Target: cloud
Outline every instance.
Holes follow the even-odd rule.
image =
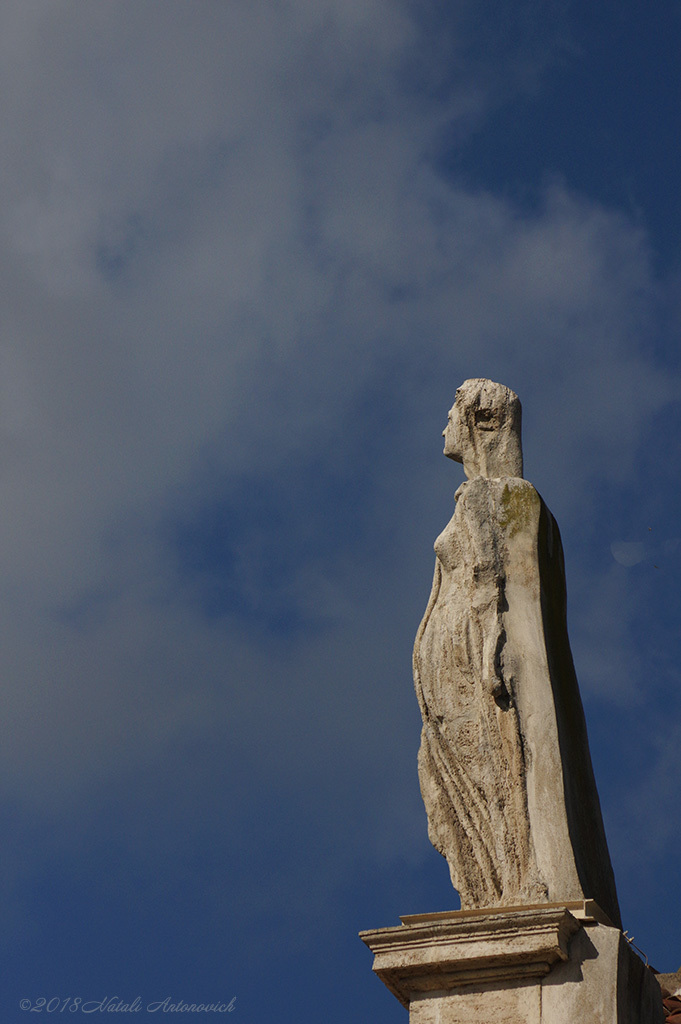
[[[509,383],[524,400],[527,473],[570,531],[592,515],[594,480],[617,489],[626,480],[656,415],[679,399],[679,382],[651,353],[662,294],[642,226],[553,181],[531,211],[442,172],[441,149],[483,122],[505,73],[515,89],[537,82],[554,43],[543,41],[502,73],[466,57],[465,36],[446,36],[429,71],[416,76],[412,56],[432,40],[433,27],[407,3],[144,3],[81,6],[66,1],[7,6],[0,18],[9,163],[0,239],[3,280],[0,521],[3,702],[1,756],[3,796],[26,816],[88,818],[130,794],[123,818],[137,857],[150,847],[143,814],[158,800],[169,821],[175,804],[211,818],[224,811],[246,831],[257,800],[286,801],[305,835],[320,832],[343,853],[323,870],[351,872],[357,858],[423,857],[414,761],[419,728],[409,674],[410,642],[427,599],[433,540],[450,514],[456,480],[441,462],[439,435],[458,383],[481,374]],[[623,644],[620,664],[582,623],[584,662],[604,693],[627,664],[627,640],[610,578],[582,564],[584,584],[594,583],[611,647]],[[207,797],[208,780],[218,778],[225,797]]]

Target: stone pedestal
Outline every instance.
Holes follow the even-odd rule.
[[[652,972],[643,964],[619,930],[613,926],[592,900],[569,903],[542,904],[530,907],[451,912],[403,917],[401,926],[362,932],[360,937],[375,955],[373,970],[409,1011],[409,1024],[625,1024],[663,1024],[662,994]]]

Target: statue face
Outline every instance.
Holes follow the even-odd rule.
[[[465,441],[464,434],[465,427],[462,421],[460,406],[456,402],[449,412],[447,425],[443,432],[444,444],[443,454],[461,463],[463,459],[463,453]]]

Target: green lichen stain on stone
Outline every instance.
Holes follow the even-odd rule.
[[[499,520],[502,527],[511,538],[522,531],[528,530],[536,520],[540,499],[536,491],[531,485],[523,484],[514,486],[507,484],[502,493],[499,514]]]

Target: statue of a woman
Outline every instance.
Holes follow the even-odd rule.
[[[589,752],[584,717],[567,636],[564,571],[561,541],[555,521],[532,485],[522,479],[521,408],[517,396],[504,386],[476,378],[459,387],[444,433],[444,455],[462,463],[467,480],[457,491],[455,514],[435,543],[436,563],[432,592],[414,647],[414,678],[423,720],[419,775],[432,843],[446,857],[463,909],[594,898],[615,925],[621,921]]]

